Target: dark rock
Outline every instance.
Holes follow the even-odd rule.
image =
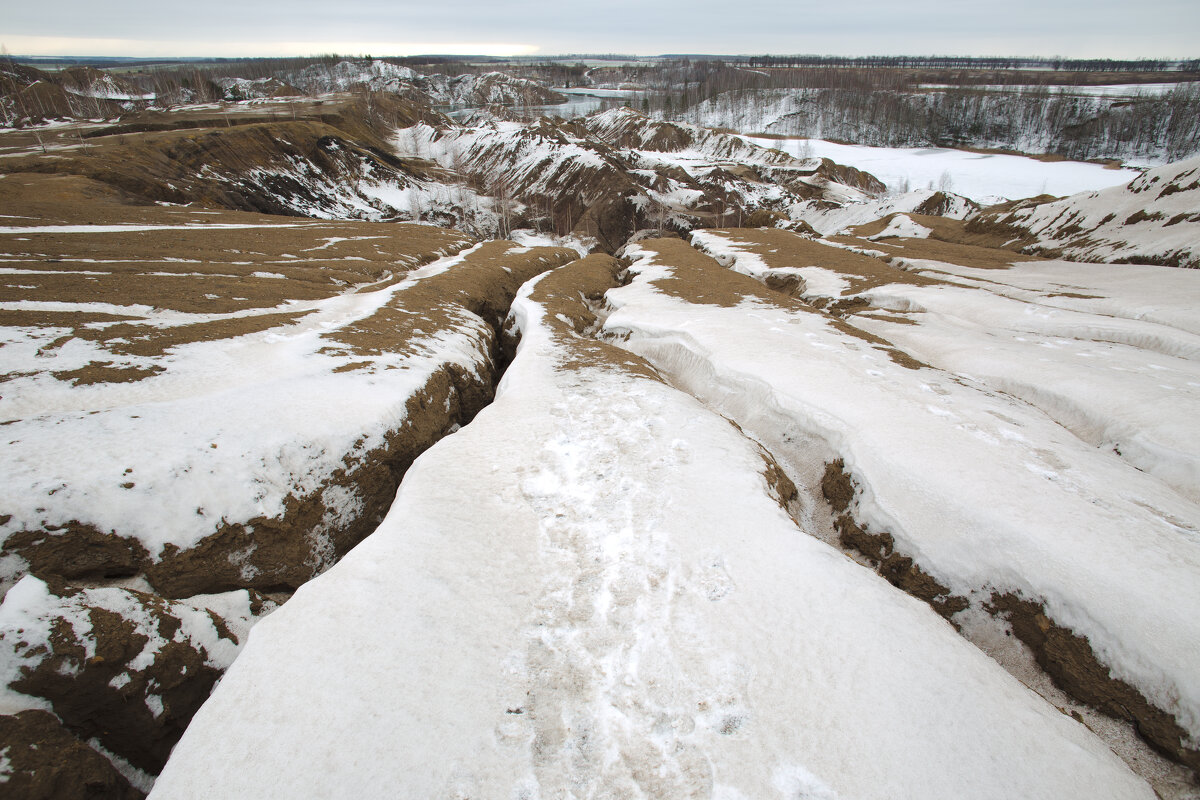
[[[171,602],[145,592],[117,588],[73,589],[60,584],[50,585],[27,575],[4,598],[9,625],[0,630],[0,646],[6,659],[17,661],[20,676],[9,684],[15,691],[48,700],[64,725],[82,739],[97,738],[105,748],[152,775],[160,771],[170,751],[239,648],[237,638],[226,621],[213,612]]]
[[[3,785],[5,797],[27,800],[139,800],[146,795],[129,784],[107,759],[82,742],[63,726],[53,714],[38,710],[27,710],[11,716],[0,716],[0,750],[7,762],[7,774]]]

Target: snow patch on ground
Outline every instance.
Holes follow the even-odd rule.
[[[1193,737],[1200,732],[1200,684],[1195,679],[1192,656],[1200,647],[1194,620],[1200,612],[1200,506],[1111,453],[1093,448],[1037,410],[965,375],[901,366],[870,343],[839,330],[822,314],[747,302],[733,308],[685,303],[658,291],[651,282],[672,276],[673,270],[650,253],[633,251],[635,282],[606,294],[614,309],[604,329],[715,408],[732,410],[748,405],[775,408],[788,427],[750,431],[772,449],[787,450],[789,428],[811,433],[828,442],[863,487],[857,514],[874,530],[892,532],[899,548],[959,596],[1009,591],[1044,600],[1051,618],[1085,636],[1113,672],[1177,718]]]
[[[251,642],[186,732],[153,791],[156,799],[293,794],[525,797],[591,796],[600,791],[659,797],[771,797],[801,791],[816,797],[1055,798],[1072,795],[1151,798],[1154,794],[1085,729],[1029,692],[925,607],[801,531],[767,492],[760,451],[724,419],[656,380],[608,366],[567,366],[572,354],[534,297],[530,282],[512,309],[522,343],[493,403],[466,427],[429,450],[409,469],[388,518],[372,536],[255,629]]]
[[[0,465],[0,484],[25,487],[21,497],[8,499],[0,535],[78,521],[138,538],[153,556],[169,543],[186,549],[227,522],[282,515],[286,498],[316,492],[331,474],[352,459],[384,445],[384,435],[404,418],[406,401],[442,364],[454,363],[473,373],[479,369],[490,331],[480,319],[463,315],[460,327],[438,329],[410,343],[410,353],[331,355],[324,336],[370,316],[400,292],[463,261],[470,250],[412,271],[402,280],[317,301],[289,302],[280,307],[240,313],[310,312],[294,322],[228,339],[182,344],[152,361],[167,371],[135,382],[74,386],[48,375],[39,348],[62,329],[14,329],[4,348],[7,371],[39,373],[9,380],[0,402],[7,456]],[[112,355],[95,344],[75,337],[55,351],[56,367],[74,370]],[[232,318],[240,315],[203,315],[114,306],[109,311],[148,317],[165,326]],[[89,310],[97,304],[52,304],[72,311]],[[352,363],[370,367],[334,374],[334,370]]]
[[[1139,171],[1128,169],[1110,169],[1100,164],[1066,161],[1047,161],[1021,156],[973,152],[946,148],[897,148],[839,144],[818,139],[744,137],[749,141],[795,155],[806,154],[826,158],[873,174],[894,191],[924,188],[949,190],[982,204],[988,204],[1049,194],[1059,196],[1123,185],[1139,175]]]

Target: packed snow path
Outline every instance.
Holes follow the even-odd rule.
[[[597,322],[579,296],[598,298],[618,266],[608,257],[591,257],[525,285],[512,312],[522,343],[492,405],[414,462],[383,525],[335,567],[301,588],[283,608],[254,628],[246,649],[188,729],[153,791],[154,798],[317,797],[978,798],[1153,797],[1153,793],[1084,728],[1017,683],[930,610],[797,528],[780,503],[790,491],[767,455],[725,420],[663,383],[645,363],[587,335]]]

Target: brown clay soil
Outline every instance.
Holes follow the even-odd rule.
[[[819,267],[839,273],[850,282],[850,293],[855,294],[883,285],[898,283],[917,285],[935,285],[943,282],[899,269],[878,258],[826,244],[799,235],[791,231],[774,228],[760,229],[731,229],[714,231],[742,244],[744,249],[758,256],[771,268]],[[867,242],[867,246],[874,250],[875,242]],[[861,248],[864,243],[855,243]]]
[[[937,260],[970,267],[985,269],[1005,269],[1018,262],[1044,260],[1039,256],[1022,253],[1017,249],[1023,242],[1013,242],[1013,237],[1004,231],[979,228],[969,229],[960,220],[917,214],[905,214],[916,222],[932,231],[928,238],[891,238],[869,241],[864,237],[875,235],[885,228],[891,217],[854,228],[852,236],[831,237],[832,241],[883,251],[890,257]]]
[[[605,291],[618,285],[623,264],[611,256],[596,253],[552,272],[540,280],[529,296],[531,300],[542,305],[545,310],[544,322],[564,354],[558,367],[568,370],[597,369],[614,371],[638,379],[667,383],[657,370],[642,358],[610,343],[596,338],[593,333],[599,324],[597,309],[603,308]],[[768,451],[759,446],[759,454],[763,464],[762,473],[768,494],[785,509],[797,498],[798,489]]]
[[[639,242],[639,247],[657,254],[656,261],[674,268],[671,278],[657,280],[652,283],[665,293],[693,303],[734,307],[749,299],[796,312],[821,314],[835,330],[863,341],[885,353],[896,363],[909,369],[920,369],[927,366],[880,337],[854,326],[833,313],[825,313],[820,309],[745,275],[725,268],[713,259],[679,239],[656,239]],[[790,243],[791,239],[811,245],[810,241],[787,231],[777,231],[781,242]],[[743,232],[773,234],[773,231],[746,231],[742,229],[733,229],[723,232],[738,241]],[[839,253],[839,249],[817,245],[823,249]],[[870,308],[863,302],[863,310]]]

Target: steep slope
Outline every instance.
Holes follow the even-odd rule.
[[[1077,195],[1049,202],[1033,200],[986,210],[968,226],[968,230],[994,229],[1021,244],[1024,250],[1078,260],[1171,265],[1181,267],[1200,267],[1200,156],[1151,170],[1125,186]]]
[[[1064,684],[1117,717],[1131,720],[1153,745],[1194,769],[1200,761],[1193,744],[1200,729],[1200,685],[1195,680],[1191,654],[1200,644],[1196,627],[1200,506],[1112,453],[1083,441],[1036,408],[981,383],[965,370],[960,374],[932,368],[877,334],[897,331],[897,341],[907,343],[905,313],[925,306],[885,302],[889,294],[925,298],[939,314],[956,307],[975,320],[991,301],[969,302],[931,276],[912,276],[867,257],[841,258],[844,251],[797,239],[800,247],[831,252],[802,276],[813,294],[857,284],[851,291],[880,298],[881,310],[851,325],[721,268],[680,242],[640,243],[633,249],[635,281],[606,295],[616,307],[603,329],[757,437],[792,473],[821,477],[820,462],[837,459],[848,476],[844,492],[821,488],[852,516],[837,521],[841,542],[860,551],[887,576],[948,615],[973,607],[1011,614],[1024,639],[1041,626],[1042,641],[1033,640]],[[1048,328],[1029,322],[1054,340],[1026,346],[1026,359],[1046,350],[1071,329],[1089,331],[1097,323],[1083,314]],[[775,249],[780,263],[792,256],[778,238],[755,253],[735,244],[726,251],[750,273],[761,269],[763,251]],[[1195,401],[1170,407],[1171,425],[1187,431]],[[939,353],[952,352],[958,343],[979,346],[982,339],[942,332]],[[1128,332],[1130,345],[1146,347],[1155,325]],[[1136,362],[1140,354],[1114,352],[1106,358],[1114,369]],[[1030,306],[1006,313],[1009,325],[1040,311]],[[1184,342],[1195,335],[1167,330],[1162,336]],[[1059,357],[1068,363],[1078,357],[1069,349]],[[931,298],[943,294],[949,302],[934,306]],[[1152,388],[1149,374],[1138,385]],[[834,274],[817,281],[821,269]]]
[[[279,77],[313,94],[364,88],[378,92],[387,92],[405,96],[422,96],[430,104],[460,107],[485,107],[491,105],[545,105],[565,102],[566,98],[538,83],[499,72],[450,76],[438,74],[425,75],[406,67],[378,60],[369,62],[343,61],[333,65],[317,64],[298,72]]]
[[[793,492],[768,456],[727,421],[666,384],[641,360],[586,335],[598,321],[591,309],[621,266],[609,257],[590,256],[525,286],[511,317],[522,341],[495,401],[468,426],[426,453],[407,475],[392,512],[374,535],[265,622],[190,727],[154,788],[154,798],[240,797],[266,794],[513,797],[551,796],[1057,798],[1079,792],[1092,797],[1151,798],[1154,794],[1077,723],[1035,697],[925,608],[801,531],[780,506]]]
[[[147,203],[197,203],[207,207],[329,219],[410,220],[453,226],[472,234],[492,235],[497,227],[494,202],[468,187],[448,185],[439,169],[394,157],[385,138],[396,127],[421,121],[448,125],[448,120],[422,104],[369,93],[318,102],[285,101],[237,106],[232,112],[206,105],[167,112],[152,111],[130,116],[115,125],[78,124],[49,131],[5,159],[4,171],[80,175],[121,189],[132,200]]]
[[[594,238],[602,249],[612,251],[637,230],[647,228],[680,232],[707,225],[743,219],[761,208],[784,208],[805,198],[861,200],[883,190],[870,175],[821,161],[805,161],[725,135],[654,122],[637,113],[624,109],[569,122],[544,119],[531,125],[493,120],[470,127],[419,125],[399,132],[395,144],[403,157],[432,159],[444,168],[475,182],[490,194],[516,201],[504,207],[513,227],[518,223],[564,234],[572,232]]]

